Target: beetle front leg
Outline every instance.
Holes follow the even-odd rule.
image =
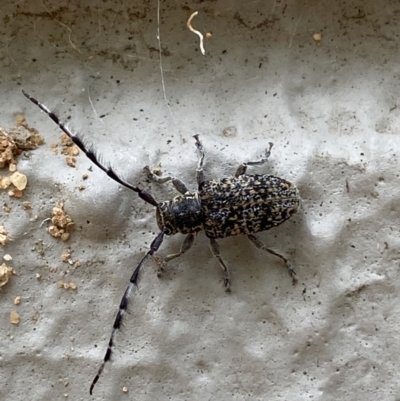
[[[267,162],[270,155],[273,144],[271,141],[269,144],[269,148],[266,149],[265,153],[265,157],[257,161],[242,163],[237,169],[235,173],[235,177],[238,177],[242,175],[246,174],[247,166],[251,165],[252,166],[257,165],[261,165]]]
[[[199,187],[201,183],[205,181],[203,166],[204,167],[205,152],[202,144],[200,140],[198,135],[193,135],[196,140],[196,146],[200,154],[200,156],[197,169],[196,170],[196,177],[198,185]]]
[[[259,249],[263,250],[279,258],[284,262],[289,274],[290,275],[292,279],[293,285],[297,282],[296,273],[288,259],[282,255],[268,248],[255,236],[251,234],[247,235],[247,236],[254,246]]]
[[[218,260],[220,265],[223,270],[225,274],[224,281],[224,286],[226,287],[226,291],[230,291],[230,287],[231,281],[230,276],[230,272],[228,268],[223,261],[220,256],[219,246],[216,240],[212,239],[210,239],[210,247],[213,254]]]
[[[190,192],[189,191],[184,183],[180,180],[169,176],[167,177],[160,177],[155,174],[150,170],[149,166],[145,166],[144,170],[148,178],[152,181],[162,184],[171,181],[174,186],[177,190],[179,192],[184,195]],[[204,167],[205,152],[202,144],[199,138],[199,135],[193,135],[196,141],[195,143],[200,155],[196,172],[196,177],[198,186],[205,181],[203,166]]]
[[[171,254],[165,257],[164,259],[154,253],[153,257],[155,261],[158,266],[158,271],[157,273],[158,277],[161,277],[163,272],[164,272],[165,264],[171,260],[176,258],[187,252],[190,249],[194,242],[194,234],[191,233],[186,236],[182,244],[179,252],[174,254]]]
[[[157,175],[153,173],[149,167],[150,166],[146,166],[145,165],[144,170],[149,180],[150,180],[159,184],[163,184],[169,181],[171,181],[176,190],[183,195],[184,195],[190,192],[184,182],[176,178],[170,177],[171,176],[163,177],[157,176]]]
[[[169,255],[165,258],[165,262],[169,262],[171,260],[176,258],[180,256],[189,250],[193,244],[194,240],[194,235],[193,233],[189,233],[185,238],[181,246],[181,248],[179,252],[174,254]]]

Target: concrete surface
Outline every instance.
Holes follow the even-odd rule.
[[[10,254],[16,274],[1,290],[0,400],[270,400],[399,400],[400,340],[399,210],[400,94],[400,3],[391,1],[303,2],[268,1],[140,2],[136,1],[4,1],[0,6],[1,27],[0,127],[11,127],[18,111],[45,137],[46,145],[19,157],[18,170],[28,176],[28,187],[22,199],[9,198],[6,191],[0,193],[2,204],[11,207],[9,214],[2,208],[0,221],[14,240],[1,248],[2,255]],[[275,174],[299,185],[304,209],[283,226],[258,235],[267,245],[289,256],[297,268],[299,283],[294,287],[278,259],[253,249],[245,237],[220,240],[221,252],[233,275],[232,294],[223,292],[222,273],[202,234],[188,254],[174,261],[161,279],[157,278],[155,261],[148,262],[117,343],[115,356],[89,398],[88,388],[103,358],[115,314],[130,276],[158,231],[153,208],[109,179],[83,155],[78,156],[76,168],[67,167],[64,156],[51,152],[50,145],[59,141],[59,128],[20,93],[23,88],[67,120],[128,180],[152,192],[159,201],[173,197],[173,187],[149,183],[142,172],[143,165],[161,166],[162,172],[180,177],[194,190],[197,158],[192,135],[200,134],[207,152],[206,177],[214,178],[232,174],[240,162],[257,158],[270,141],[275,144],[269,164],[251,171]],[[46,233],[52,208],[61,199],[76,226],[66,244]],[[192,27],[212,37],[204,40],[205,56],[199,50],[199,38],[186,27],[187,18],[195,11]],[[179,249],[181,236],[166,239],[159,253],[162,257]],[[80,268],[59,259],[69,246]],[[59,280],[76,283],[77,291],[58,288]],[[11,310],[20,313],[19,326],[9,323]],[[23,210],[21,201],[31,201],[32,213]],[[13,305],[16,296],[22,296],[21,305]]]

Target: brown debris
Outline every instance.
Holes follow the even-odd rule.
[[[16,171],[9,177],[11,182],[18,190],[22,190],[26,188],[27,183],[27,179],[26,175],[23,174],[18,172],[19,171]]]
[[[0,224],[0,245],[4,245],[11,240],[10,239],[10,238],[7,231],[4,226],[1,226]]]
[[[72,254],[72,252],[70,248],[68,248],[61,256],[61,258],[62,262],[72,264],[73,262],[71,258]]]
[[[20,317],[18,313],[19,312],[14,311],[11,311],[10,316],[10,322],[13,324],[18,325],[20,322]]]
[[[18,156],[21,152],[14,141],[10,136],[7,131],[0,127],[0,169],[9,166],[10,164],[15,165],[17,160],[13,156]]]
[[[0,287],[1,287],[7,284],[8,281],[11,276],[16,274],[15,270],[4,263],[1,265],[0,266]]]
[[[8,195],[11,197],[20,198],[23,196],[24,192],[18,189],[13,189],[8,191]]]
[[[50,150],[56,155],[58,154],[58,144],[53,144],[50,146]]]
[[[30,210],[32,209],[32,205],[31,202],[27,201],[24,201],[23,204],[25,210]]]
[[[0,176],[0,189],[5,189],[11,184],[11,180],[10,177],[6,176]]]
[[[48,228],[48,232],[54,237],[59,238],[64,241],[68,240],[69,236],[70,235],[68,231],[74,224],[74,223],[70,216],[66,214],[63,208],[64,206],[63,202],[58,202],[56,206],[52,209],[52,216],[51,220],[53,224]]]
[[[73,167],[77,166],[76,165],[76,161],[75,156],[79,156],[79,148],[76,146],[68,135],[62,132],[61,137],[62,147],[61,154],[66,155],[66,159],[68,166]]]
[[[4,129],[0,127],[0,168],[4,168],[8,167],[8,170],[13,173],[11,176],[0,176],[0,189],[7,189],[12,183],[16,188],[9,189],[8,194],[11,197],[21,198],[23,195],[23,191],[27,185],[27,177],[23,174],[17,171],[17,157],[24,151],[37,149],[35,148],[44,143],[44,139],[39,135],[37,130],[28,126],[24,116],[21,114],[16,114],[16,125],[8,129]]]
[[[64,147],[68,147],[73,145],[73,141],[72,140],[65,132],[61,133],[61,142],[63,146]]]
[[[72,156],[67,156],[66,159],[67,165],[71,167],[76,167],[76,158]]]
[[[75,156],[79,155],[79,148],[75,145],[71,145],[73,146],[67,146],[62,149],[62,154],[71,156]]]
[[[321,43],[322,38],[322,34],[321,32],[317,32],[312,35],[312,36],[315,42],[319,43],[320,41]]]
[[[44,143],[44,139],[39,135],[37,130],[28,126],[24,116],[19,113],[16,117],[16,125],[8,129],[4,129],[0,127],[0,168],[9,167],[10,171],[15,171],[16,165],[17,164],[16,159],[22,152],[22,151],[33,150]]]
[[[60,288],[65,288],[63,289],[69,290],[67,289],[77,290],[77,284],[72,282],[66,282],[59,280],[58,283],[57,283]]]

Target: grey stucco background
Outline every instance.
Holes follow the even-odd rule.
[[[298,184],[303,200],[303,210],[283,226],[258,235],[269,246],[286,254],[296,266],[299,281],[295,288],[278,260],[255,249],[242,237],[220,240],[221,252],[233,275],[232,294],[224,293],[220,268],[208,248],[208,240],[201,234],[188,254],[172,262],[162,279],[157,278],[155,262],[148,263],[117,342],[117,352],[94,390],[93,400],[377,400],[399,400],[400,340],[399,212],[400,90],[400,3],[392,1],[251,1],[158,2],[33,0],[1,2],[0,112],[2,128],[11,126],[18,111],[46,138],[46,145],[19,158],[18,169],[28,176],[29,184],[22,200],[10,199],[5,191],[0,194],[2,204],[11,207],[11,212],[0,211],[1,221],[14,240],[0,249],[14,258],[9,264],[18,272],[1,291],[0,398],[6,400],[89,399],[88,389],[102,359],[119,302],[131,274],[157,232],[153,208],[106,177],[81,154],[74,169],[67,166],[63,155],[55,155],[48,146],[59,141],[59,129],[20,93],[24,89],[66,118],[124,177],[152,192],[158,200],[172,198],[173,188],[149,183],[143,174],[143,165],[160,166],[164,173],[180,177],[194,190],[197,158],[192,135],[200,134],[207,152],[206,175],[211,178],[232,174],[240,162],[259,157],[270,140],[275,144],[269,164],[251,170],[278,175]],[[66,244],[54,239],[46,232],[51,209],[61,199],[77,227]],[[191,24],[200,31],[213,33],[205,42],[205,57],[199,51],[198,37],[185,27],[190,13],[200,11]],[[181,236],[166,239],[159,253],[164,256],[179,249]],[[59,259],[69,246],[80,268],[64,263]],[[58,280],[76,282],[77,291],[59,289]],[[21,314],[18,327],[8,321],[12,309]],[[24,200],[32,202],[31,215],[21,207]],[[16,296],[23,297],[20,306],[12,303]],[[312,35],[321,33],[320,42]]]

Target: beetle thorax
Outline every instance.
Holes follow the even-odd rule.
[[[170,201],[161,202],[157,207],[156,215],[157,217],[157,223],[160,229],[164,231],[166,235],[173,235],[177,233],[187,234],[191,233],[195,233],[203,230],[203,213],[200,201],[197,193],[182,195],[177,196]]]

